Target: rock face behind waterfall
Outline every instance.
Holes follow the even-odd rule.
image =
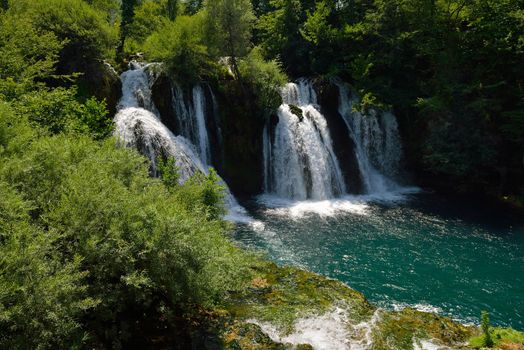
[[[201,83],[205,103],[204,107],[206,116],[205,121],[208,132],[208,138],[211,162],[235,193],[246,196],[259,194],[263,186],[262,149],[262,139],[260,131],[263,127],[264,123],[257,110],[252,98],[244,98],[249,92],[241,91],[235,82],[229,81],[222,81],[220,89],[210,83]],[[152,87],[153,99],[160,113],[162,122],[176,134],[183,134],[176,109],[173,106],[173,81],[164,73],[155,82]],[[188,87],[178,83],[179,90],[176,94],[187,107],[193,104],[193,86]]]
[[[358,161],[355,152],[356,145],[354,140],[348,136],[347,127],[339,112],[338,107],[340,103],[339,91],[337,86],[329,82],[322,81],[315,84],[318,101],[321,108],[321,112],[325,116],[332,138],[334,150],[337,157],[349,192],[353,194],[365,194],[364,182],[358,167]]]

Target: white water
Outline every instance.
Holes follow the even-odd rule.
[[[438,341],[428,340],[423,340],[413,339],[412,346],[413,344],[413,350],[446,350],[450,349],[449,347],[440,345],[439,346]]]
[[[376,312],[369,321],[362,322],[358,324],[352,324],[346,308],[337,307],[332,310],[322,315],[316,316],[310,316],[298,319],[294,325],[294,331],[289,334],[284,334],[276,327],[270,323],[253,320],[247,321],[261,327],[262,331],[265,333],[274,341],[282,343],[288,343],[296,346],[300,344],[309,344],[316,350],[363,350],[370,349],[373,343],[372,332],[376,324],[380,319],[379,311]]]
[[[257,199],[262,204],[268,207],[270,214],[285,215],[295,219],[311,213],[317,214],[322,217],[333,216],[343,212],[366,214],[367,201],[392,202],[405,200],[407,195],[419,191],[414,187],[400,187],[393,179],[398,175],[402,151],[395,116],[387,112],[370,111],[367,115],[353,111],[353,105],[357,101],[347,86],[339,82],[335,82],[339,89],[339,102],[338,110],[347,127],[348,135],[354,142],[358,169],[363,185],[364,195],[349,195],[337,157],[334,152],[331,137],[325,117],[321,114],[316,92],[312,84],[308,80],[302,79],[295,84],[291,83],[282,89],[283,104],[278,109],[278,123],[271,129],[269,124],[265,126],[263,134],[264,186],[265,193]],[[293,106],[299,107],[302,114],[302,119],[293,113]]]
[[[177,116],[181,134],[192,142],[196,147],[202,163],[209,166],[211,162],[209,139],[205,120],[206,104],[205,96],[201,85],[196,85],[192,90],[192,99],[187,104],[184,98],[183,91],[178,84],[173,84],[172,91],[172,100],[173,108]]]
[[[121,75],[122,87],[122,97],[117,107],[118,110],[130,107],[139,107],[150,111],[158,116],[159,114],[152,99],[152,94],[151,90],[159,64],[157,63],[142,64],[134,61],[130,62],[130,69]]]
[[[130,64],[130,69],[121,75],[122,85],[122,97],[118,106],[119,110],[114,119],[115,127],[115,133],[126,147],[136,147],[151,160],[153,172],[156,176],[156,161],[159,156],[173,157],[179,174],[179,182],[183,183],[197,172],[209,174],[209,146],[204,117],[205,99],[202,89],[198,86],[193,89],[193,98],[195,102],[191,113],[183,114],[189,110],[180,108],[176,110],[180,119],[193,117],[196,121],[198,136],[201,141],[198,148],[186,138],[182,136],[175,136],[160,120],[158,112],[152,99],[151,87],[153,83],[151,79],[154,75],[150,70],[155,64],[142,65],[134,62]],[[239,205],[224,181],[219,179],[224,188],[225,202],[228,212],[224,219],[250,224],[256,229],[263,229],[263,224],[254,220],[248,216],[244,208]],[[199,157],[204,154],[204,161]]]
[[[348,128],[349,135],[355,144],[355,153],[366,194],[379,194],[398,190],[399,186],[392,180],[398,174],[402,150],[398,132],[398,126],[394,115],[388,112],[378,112],[371,109],[367,115],[353,110],[353,106],[358,100],[351,92],[346,84],[336,82],[339,89],[339,105],[338,109]]]
[[[181,136],[175,136],[165,125],[161,123],[157,116],[151,112],[142,108],[129,107],[120,110],[115,117],[114,121],[115,125],[115,132],[126,147],[133,147],[138,149],[149,158],[152,163],[153,172],[156,174],[156,158],[162,155],[170,157],[174,157],[177,168],[180,184],[186,181],[198,171],[206,173],[207,169],[203,165],[195,152],[193,147],[189,141]]]
[[[266,193],[273,193],[280,197],[297,200],[323,200],[342,195],[346,192],[346,187],[338,161],[333,149],[332,141],[325,118],[320,112],[317,103],[316,94],[311,83],[306,80],[301,80],[296,84],[290,83],[282,90],[283,103],[278,110],[279,121],[275,129],[274,139],[272,140],[266,127],[264,134],[264,145],[265,177]],[[293,113],[290,104],[300,109],[302,113],[302,119]]]

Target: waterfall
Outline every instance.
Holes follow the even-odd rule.
[[[194,144],[198,151],[201,161],[206,165],[210,165],[211,161],[209,138],[207,130],[205,117],[206,111],[206,101],[203,88],[199,85],[194,86],[192,90],[192,99],[186,103],[183,91],[178,84],[173,83],[172,90],[172,106],[176,114],[181,135],[187,138]]]
[[[313,86],[310,81],[302,79],[295,83],[290,83],[285,86],[282,91],[283,104],[278,108],[278,122],[275,128],[273,137],[266,126],[264,135],[265,184],[267,193],[273,193],[280,197],[297,200],[313,199],[318,200],[333,198],[346,193],[346,187],[338,161],[334,152],[331,138],[325,117],[321,113],[317,104],[317,96]]]
[[[158,111],[153,102],[151,90],[155,75],[149,70],[157,64],[142,65],[132,61],[129,70],[121,74],[122,86],[122,97],[118,106],[119,110],[114,118],[115,128],[115,134],[125,146],[136,148],[150,159],[152,167],[153,175],[157,173],[156,161],[159,156],[174,157],[181,184],[197,172],[209,174],[210,152],[207,130],[205,120],[205,98],[202,88],[198,85],[193,88],[193,106],[186,106],[181,91],[176,84],[173,93],[173,106],[184,136],[180,135],[176,136],[161,122]],[[262,223],[254,221],[245,213],[245,209],[240,206],[230,191],[226,183],[220,178],[219,181],[224,188],[225,205],[229,209],[225,219],[252,224],[256,227],[261,227]],[[184,138],[185,134],[191,138]]]
[[[122,97],[117,107],[117,110],[132,107],[139,107],[150,111],[158,116],[159,114],[153,102],[151,88],[158,70],[159,64],[155,63],[143,64],[133,61],[130,64],[130,69],[121,75],[122,87]]]
[[[339,104],[338,111],[343,118],[348,129],[349,136],[355,142],[355,151],[361,177],[367,194],[380,194],[400,188],[393,180],[398,174],[402,151],[396,118],[392,113],[379,111],[372,109],[366,114],[353,110],[353,105],[358,102],[357,97],[353,95],[346,84],[335,82],[339,90]]]
[[[157,158],[161,156],[174,157],[178,172],[180,182],[184,182],[197,171],[203,172],[207,171],[190,142],[182,136],[175,136],[160,120],[158,111],[153,102],[151,88],[155,74],[151,72],[151,67],[158,67],[156,63],[142,64],[131,62],[130,69],[121,75],[122,87],[122,97],[118,105],[119,110],[114,119],[115,127],[115,133],[126,147],[135,147],[150,159],[153,175],[157,175]]]
[[[142,108],[131,107],[120,110],[117,114],[114,120],[115,126],[115,133],[126,146],[136,148],[149,158],[152,164],[153,175],[157,175],[156,159],[161,156],[168,157],[174,157],[179,177],[179,181],[182,183],[186,181],[197,172],[207,173],[206,169],[195,152],[192,145],[188,140],[181,136],[176,136],[164,125],[161,122],[156,115],[149,111]]]

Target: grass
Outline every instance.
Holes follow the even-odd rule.
[[[493,348],[497,348],[511,350],[524,350],[524,333],[510,328],[491,327],[489,331],[494,344]],[[471,347],[478,349],[484,347],[484,336],[485,335],[481,334],[470,338],[469,343]]]

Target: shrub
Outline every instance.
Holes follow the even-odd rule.
[[[482,311],[481,314],[481,326],[484,338],[483,342],[485,347],[492,347],[494,344],[490,334],[489,315],[487,311]]]
[[[66,131],[70,132],[74,131],[88,134],[95,138],[99,139],[109,135],[111,131],[111,121],[107,117],[107,113],[105,102],[99,102],[94,98],[90,98],[83,104],[77,101],[76,96],[76,89],[67,89],[63,88],[49,89],[41,89],[21,96],[14,104],[16,110],[19,114],[28,116],[32,125],[52,134],[55,134]]]
[[[168,68],[180,82],[191,83],[197,81],[203,77],[211,75],[215,69],[215,64],[208,54],[208,50],[203,41],[203,22],[204,18],[201,13],[191,16],[178,16],[175,21],[167,23],[149,37],[146,42],[144,48],[147,55],[150,60],[160,61],[165,62]]]
[[[279,62],[275,60],[268,61],[264,60],[260,48],[256,47],[240,63],[239,67],[242,78],[252,86],[255,92],[258,106],[267,112],[275,110],[282,102],[280,91],[281,87],[289,80],[283,72]]]
[[[64,45],[60,53],[59,73],[83,72],[87,64],[108,57],[112,57],[113,51],[117,38],[117,28],[108,23],[106,14],[81,0],[21,0],[12,5],[11,11],[32,21],[37,29],[52,32]]]
[[[10,225],[20,231],[7,233],[9,245],[0,242],[0,318],[3,331],[0,337],[0,347],[36,348],[32,342],[42,341],[38,345],[43,348],[66,348],[81,344],[91,346],[124,347],[133,336],[142,337],[145,328],[157,326],[164,332],[173,332],[182,313],[219,302],[226,291],[239,289],[248,279],[247,256],[226,239],[224,233],[230,228],[219,217],[223,210],[222,190],[212,172],[207,178],[200,174],[185,185],[165,186],[161,180],[149,178],[146,159],[133,150],[118,148],[114,139],[96,142],[85,136],[62,134],[17,140],[18,144],[27,143],[16,152],[0,152],[0,194],[9,200],[1,202],[0,227]],[[0,113],[0,141],[7,151],[18,136],[6,129],[12,123],[8,113]],[[29,334],[34,338],[24,340],[21,334]]]
[[[0,16],[0,98],[11,100],[16,98],[23,93],[33,89],[38,82],[52,73],[60,51],[62,44],[53,33],[35,27],[29,19],[8,13]]]
[[[85,273],[79,271],[81,260],[78,255],[65,262],[53,245],[61,237],[55,231],[45,231],[30,223],[29,211],[31,207],[14,189],[4,182],[0,181],[0,249],[0,327],[2,331],[0,338],[0,348],[20,349],[25,348],[37,349],[54,348],[63,348],[81,344],[85,335],[79,322],[80,317],[88,310],[96,306],[97,302],[86,296]]]

